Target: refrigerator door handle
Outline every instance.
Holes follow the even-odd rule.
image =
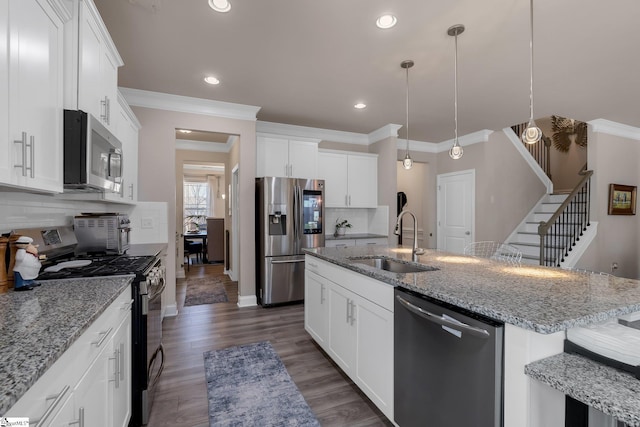
[[[490,333],[484,329],[478,328],[459,322],[455,322],[445,319],[444,317],[438,316],[411,303],[407,301],[397,294],[396,298],[405,308],[428,321],[450,328],[463,331],[477,337],[486,339],[490,337]]]
[[[271,261],[271,264],[280,264],[297,263],[302,263],[306,261],[303,259],[299,259],[297,260],[291,260],[275,261]]]
[[[298,186],[294,186],[293,189],[293,207],[292,205],[293,213],[293,233],[294,239],[298,239],[298,218],[299,214],[298,209],[299,208],[298,201]]]

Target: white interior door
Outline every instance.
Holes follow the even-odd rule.
[[[453,173],[438,175],[437,180],[437,199],[438,249],[462,254],[466,245],[474,241],[475,207],[475,170],[467,170]]]

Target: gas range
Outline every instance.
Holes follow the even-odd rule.
[[[88,255],[76,255],[65,256],[48,261],[42,268],[37,280],[46,280],[65,279],[133,274],[137,276],[142,276],[153,264],[156,258],[152,256],[105,255]],[[59,267],[63,267],[58,271],[54,271]]]

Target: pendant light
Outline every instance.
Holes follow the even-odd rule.
[[[410,156],[409,149],[409,68],[413,67],[414,63],[412,60],[406,60],[401,63],[401,67],[406,70],[406,153],[405,157],[403,161],[403,167],[407,170],[411,169],[413,165],[413,161]]]
[[[533,96],[533,59],[534,61],[533,52],[533,0],[530,0],[530,118],[526,128],[523,132],[521,139],[524,143],[530,144],[534,144],[541,140],[542,132],[535,122],[533,108],[534,103]]]
[[[459,24],[450,27],[447,31],[447,35],[455,37],[455,48],[454,71],[454,114],[455,132],[454,143],[452,147],[449,151],[449,155],[452,159],[457,160],[463,156],[463,148],[460,146],[458,138],[458,109],[457,105],[458,101],[457,80],[458,79],[457,64],[457,36],[464,32],[465,28],[464,25]]]

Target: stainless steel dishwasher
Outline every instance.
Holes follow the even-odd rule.
[[[394,404],[395,422],[401,427],[421,426],[436,427],[494,427],[503,425],[503,324],[499,322],[404,289],[395,289],[394,336]]]

